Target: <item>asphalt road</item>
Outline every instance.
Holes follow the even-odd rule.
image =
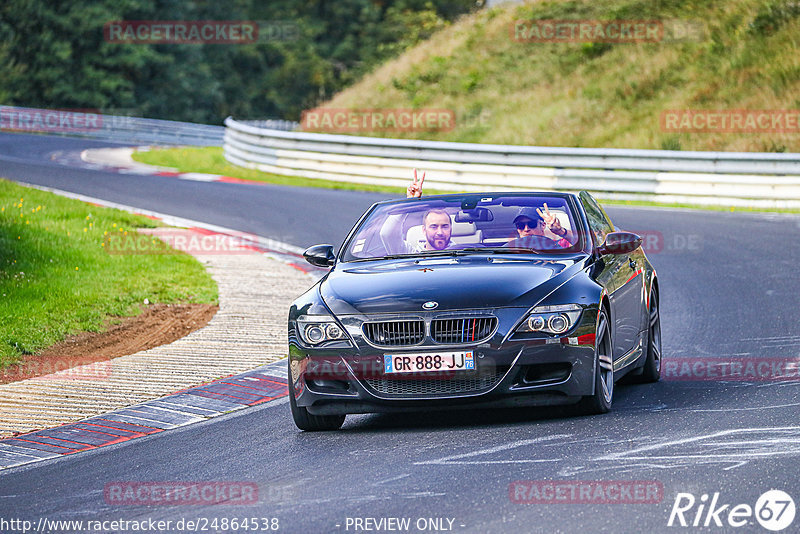
[[[741,503],[754,508],[761,493],[774,488],[787,492],[800,506],[800,380],[727,381],[715,378],[698,381],[663,380],[655,385],[618,386],[611,414],[582,418],[547,409],[350,416],[338,433],[300,433],[293,427],[287,404],[250,409],[203,423],[96,450],[0,472],[0,532],[15,532],[1,520],[161,520],[200,519],[210,532],[234,530],[221,519],[277,518],[280,532],[388,532],[365,519],[410,518],[410,531],[501,532],[665,532],[670,531],[767,532],[752,515],[741,528],[728,524],[730,509]],[[649,257],[660,274],[665,367],[672,362],[707,363],[718,357],[751,364],[800,357],[797,311],[800,307],[798,275],[800,219],[795,216],[613,207],[607,209],[617,226],[653,236]],[[0,176],[75,192],[250,232],[302,246],[323,242],[339,243],[362,210],[386,195],[318,189],[181,181],[174,178],[124,175],[62,166],[50,160],[52,153],[102,145],[94,141],[0,133]],[[250,505],[170,505],[134,506],[110,504],[104,499],[104,486],[119,481],[248,481],[259,485],[258,503]],[[630,504],[518,503],[530,496],[531,481],[639,481],[664,490],[654,502]],[[683,516],[690,526],[702,505],[697,527],[667,527],[678,494],[692,494],[698,501]],[[716,492],[716,509],[728,504],[717,516],[706,516]],[[784,532],[800,532],[799,516]],[[87,523],[58,531],[89,531]],[[123,525],[107,525],[103,531],[126,531]]]

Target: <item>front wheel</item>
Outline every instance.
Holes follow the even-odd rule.
[[[606,413],[610,410],[613,399],[614,383],[612,339],[606,311],[601,308],[598,317],[598,324],[596,332],[595,355],[595,370],[594,391],[593,395],[583,397],[577,406],[580,412],[589,415]]]
[[[294,392],[293,382],[290,371],[288,381],[290,406],[295,425],[301,430],[306,431],[328,431],[340,429],[345,420],[346,415],[316,415],[309,413],[308,409],[297,405]]]

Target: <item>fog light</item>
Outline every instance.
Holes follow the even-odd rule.
[[[569,325],[569,321],[567,317],[562,314],[557,315],[550,316],[548,323],[548,327],[555,333],[561,333],[567,330]]]

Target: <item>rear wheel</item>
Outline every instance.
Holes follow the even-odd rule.
[[[307,408],[298,406],[295,397],[293,383],[290,372],[288,381],[289,385],[289,398],[291,411],[295,424],[300,430],[307,431],[327,431],[340,429],[345,420],[346,415],[316,415],[309,413]]]
[[[601,414],[609,411],[613,400],[614,380],[612,342],[610,328],[606,312],[601,308],[598,318],[595,347],[595,373],[594,394],[583,398],[578,405],[578,409],[584,414]]]
[[[649,320],[648,327],[646,360],[641,373],[637,376],[632,377],[632,381],[636,383],[649,383],[656,382],[660,379],[662,348],[660,319],[658,295],[655,288],[651,288],[650,307],[648,311]]]

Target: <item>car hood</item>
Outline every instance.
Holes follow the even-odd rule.
[[[432,301],[437,303],[436,311],[484,308],[513,307],[531,307],[575,273],[576,259],[556,260],[522,259],[479,256],[475,257],[445,258],[418,261],[400,260],[360,264],[356,263],[340,264],[325,277],[320,286],[320,292],[327,306],[337,315],[365,315],[381,313],[424,312],[423,304]]]

